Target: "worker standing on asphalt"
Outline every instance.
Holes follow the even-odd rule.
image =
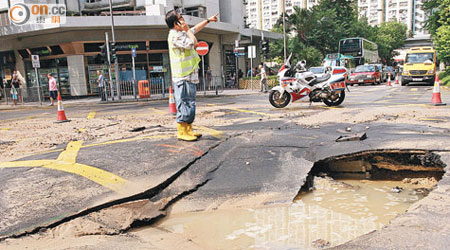
[[[177,108],[177,113],[176,118],[178,131],[177,136],[178,140],[191,141],[196,141],[201,134],[192,132],[192,124],[195,118],[196,86],[199,82],[198,73],[200,59],[195,49],[199,44],[194,34],[200,32],[205,26],[211,22],[217,22],[219,13],[201,22],[190,29],[182,15],[171,9],[166,15],[165,20],[170,30],[168,38],[170,61],[175,101]]]

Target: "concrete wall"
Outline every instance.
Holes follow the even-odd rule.
[[[233,24],[243,28],[244,26],[244,21],[243,16],[245,15],[243,1],[241,0],[230,0],[228,1],[220,1],[220,11],[221,21],[224,22]]]
[[[71,95],[74,96],[84,96],[88,94],[87,89],[86,75],[85,66],[84,56],[82,55],[73,55],[67,57],[68,66],[69,72],[69,78],[71,89]]]
[[[209,57],[209,64],[211,68],[212,74],[214,76],[221,76],[222,74],[222,63],[221,59],[222,55],[222,47],[220,43],[219,35],[208,34],[204,33],[201,33],[197,35],[198,40],[202,40],[208,42],[213,43],[213,45],[209,52],[207,56]]]

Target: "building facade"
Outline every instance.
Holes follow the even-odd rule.
[[[289,15],[294,13],[294,7],[305,8],[311,8],[318,3],[319,0],[248,0],[246,8],[247,16],[247,23],[251,29],[252,28],[266,30],[270,30],[276,23],[282,14],[283,12],[283,2],[285,1],[286,14]]]
[[[358,10],[360,16],[365,16],[368,20],[369,24],[374,25],[378,25],[384,22],[393,21],[397,21],[403,23],[407,26],[409,31],[412,31],[414,37],[419,37],[428,36],[428,34],[424,27],[427,15],[423,9],[423,4],[424,0],[358,0]]]
[[[219,12],[219,22],[210,24],[197,35],[198,39],[206,41],[210,46],[210,53],[204,57],[205,68],[210,67],[213,75],[223,77],[235,73],[239,68],[245,72],[248,59],[242,57],[235,59],[233,51],[237,39],[244,45],[258,44],[261,37],[261,31],[244,28],[244,9],[242,0],[219,1],[214,0],[113,0],[113,6],[115,25],[115,35],[119,65],[117,74],[121,81],[132,80],[132,65],[131,48],[136,49],[135,63],[137,80],[163,79],[167,83],[171,82],[167,37],[169,31],[165,22],[165,13],[172,9],[180,9],[188,24],[194,25]],[[63,95],[78,96],[94,95],[97,93],[96,70],[105,70],[106,66],[96,59],[101,47],[105,42],[105,32],[112,39],[108,0],[42,0],[47,3],[67,3],[68,13],[65,24],[57,24],[44,26],[37,24],[14,25],[9,22],[5,5],[0,15],[0,77],[10,80],[13,70],[17,70],[26,78],[26,87],[37,86],[37,81],[31,61],[31,55],[40,55],[39,81],[45,88],[47,72],[55,75]],[[264,32],[265,37],[271,39],[280,39],[280,34]],[[28,0],[8,0],[8,7],[17,2],[23,2]]]

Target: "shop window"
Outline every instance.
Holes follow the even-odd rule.
[[[101,51],[100,46],[104,45],[104,43],[85,43],[84,46],[84,52],[88,53],[91,52],[99,52]]]
[[[204,7],[193,7],[189,8],[185,8],[186,15],[188,15],[202,18],[206,18],[206,8]]]
[[[59,45],[55,45],[57,46],[50,46],[52,56],[53,55],[59,55],[64,54],[64,52]]]
[[[19,50],[18,52],[23,59],[29,58],[30,56],[27,50]]]
[[[46,47],[37,47],[39,48],[34,48],[30,49],[32,55],[47,56],[51,55],[51,54],[50,50]]]
[[[168,45],[167,41],[150,41],[149,44],[149,49],[152,50],[168,50]]]

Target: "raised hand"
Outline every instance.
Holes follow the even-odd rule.
[[[209,22],[217,22],[218,21],[218,17],[219,13],[216,13],[215,15],[209,18],[208,17]]]

